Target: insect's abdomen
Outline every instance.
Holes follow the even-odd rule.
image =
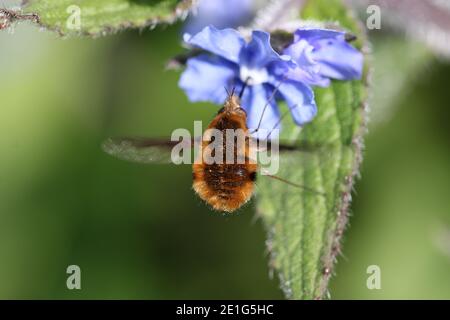
[[[247,202],[252,196],[254,189],[254,182],[256,178],[256,168],[253,170],[249,170],[248,166],[242,165],[227,164],[219,165],[212,164],[212,165],[199,164],[194,166],[193,175],[193,184],[194,190],[198,193],[200,197],[208,203],[215,209],[219,211],[231,212],[237,209]]]
[[[240,164],[235,162],[231,164],[224,163],[220,164],[215,163],[209,164],[202,161],[198,161],[193,166],[193,187],[199,196],[215,209],[219,211],[231,212],[236,210],[248,201],[251,197],[254,191],[254,186],[256,178],[257,164],[249,160],[249,146],[247,141],[244,150],[234,150],[235,158],[239,151],[245,158],[245,162]],[[228,115],[219,115],[210,124],[209,128],[215,128],[219,130],[232,129],[242,129],[247,133],[247,128],[245,123],[245,119]],[[223,156],[225,156],[227,146],[225,134],[223,134],[224,144]],[[203,153],[207,148],[209,142],[204,140],[203,145]]]

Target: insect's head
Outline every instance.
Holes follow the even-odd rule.
[[[218,114],[225,113],[223,112],[230,113],[234,113],[239,115],[240,116],[246,117],[247,116],[246,112],[241,106],[240,102],[240,98],[234,93],[234,88],[232,91],[228,93],[228,95],[227,99],[224,104],[224,105],[218,112]]]
[[[223,108],[219,109],[218,114],[225,113],[223,112],[230,113],[236,113],[240,116],[244,116],[245,117],[247,116],[246,112],[241,106],[240,102],[242,95],[243,90],[242,92],[241,90],[241,94],[237,95],[236,93],[236,89],[237,88],[233,87],[230,92],[226,87],[225,89],[227,94],[227,98],[225,102]]]

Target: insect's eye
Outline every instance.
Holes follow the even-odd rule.
[[[225,108],[223,107],[220,109],[219,110],[217,113],[218,114],[222,113],[223,111],[224,113]]]
[[[247,115],[247,114],[245,110],[246,109],[240,108],[239,107],[239,111],[243,113],[243,115],[244,113],[246,117]]]

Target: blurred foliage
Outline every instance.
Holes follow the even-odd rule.
[[[450,231],[450,201],[448,194],[450,187],[450,129],[448,125],[450,118],[449,102],[450,65],[433,59],[421,73],[405,79],[404,89],[395,96],[395,112],[390,120],[372,127],[366,141],[366,149],[362,172],[362,178],[356,186],[350,226],[344,246],[344,256],[339,263],[331,291],[334,298],[382,299],[450,299],[450,243],[448,235]],[[380,266],[382,274],[382,290],[366,290],[366,267],[374,264]],[[386,81],[400,71],[393,68],[375,78],[375,81]],[[374,51],[377,59],[377,47],[394,41],[385,37],[375,38]]]
[[[254,222],[253,203],[235,215],[224,216],[211,212],[191,191],[191,172],[188,166],[145,166],[119,161],[103,153],[100,148],[101,141],[109,135],[133,135],[166,136],[176,127],[192,128],[193,119],[208,121],[218,108],[207,104],[190,104],[176,84],[179,75],[164,70],[164,61],[180,51],[177,26],[161,32],[131,32],[95,40],[82,39],[60,40],[52,34],[40,32],[31,27],[21,26],[12,34],[0,33],[0,262],[0,298],[192,298],[283,298],[277,279],[270,280],[264,243],[265,236],[260,222]],[[333,298],[450,298],[450,252],[445,251],[440,234],[450,228],[450,159],[448,118],[450,66],[434,60],[419,78],[407,79],[408,94],[398,93],[395,113],[391,120],[372,128],[368,136],[361,180],[358,184],[348,232],[331,290]],[[66,267],[71,264],[80,265],[82,272],[82,291],[66,290]],[[380,265],[382,273],[382,291],[366,289],[366,267],[372,264]]]
[[[374,107],[370,115],[370,121],[375,123],[371,126],[390,120],[391,116],[395,114],[397,106],[401,105],[398,100],[413,91],[415,86],[411,82],[422,76],[432,62],[432,53],[423,45],[416,41],[407,40],[406,38],[385,35],[374,39],[376,46],[375,55],[373,59],[373,64],[374,70],[372,74],[371,99],[370,104]],[[375,33],[372,37],[377,37]]]

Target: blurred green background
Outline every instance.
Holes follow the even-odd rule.
[[[164,70],[165,61],[181,51],[178,26],[142,32],[128,32],[95,40],[85,39],[58,39],[56,35],[25,25],[16,28],[13,34],[0,32],[0,298],[74,298],[217,299],[221,298],[254,299],[283,298],[276,276],[270,279],[265,246],[265,235],[261,222],[255,219],[252,203],[237,214],[225,216],[211,212],[194,194],[191,188],[191,170],[189,166],[139,165],[117,160],[101,152],[100,145],[104,137],[123,135],[168,136],[174,128],[184,127],[192,130],[193,120],[209,121],[218,108],[207,104],[190,104],[177,85],[179,73]],[[450,109],[450,65],[433,57],[417,43],[408,43],[400,36],[381,34],[373,38],[377,70],[374,75],[373,116],[366,139],[366,148],[361,180],[356,184],[350,224],[344,241],[344,249],[330,287],[332,298],[352,299],[407,298],[450,298]],[[81,266],[82,290],[66,289],[66,267],[72,264]],[[378,265],[381,269],[381,290],[368,290],[366,285],[368,265]]]

